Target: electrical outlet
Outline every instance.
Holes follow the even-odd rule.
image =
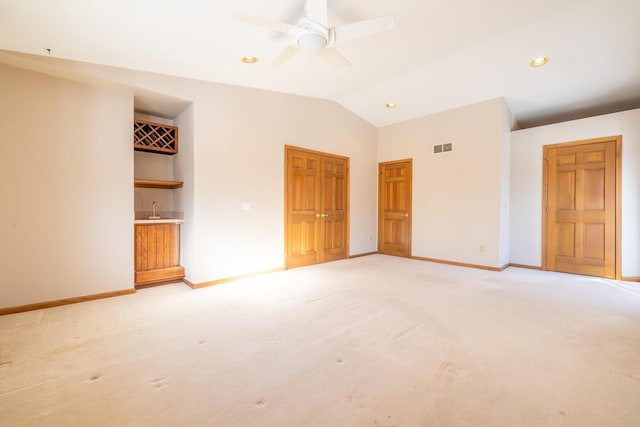
[[[485,250],[485,246],[484,245],[480,245],[479,247],[479,251],[482,252],[486,251]]]

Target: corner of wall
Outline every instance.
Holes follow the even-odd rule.
[[[174,201],[175,210],[183,212],[185,221],[182,226],[181,233],[181,263],[185,268],[186,277],[191,278],[195,267],[193,259],[196,235],[195,231],[194,170],[194,104],[190,104],[182,113],[175,118],[174,125],[179,128],[179,151],[173,158],[173,179],[184,183],[182,188],[175,190]]]
[[[512,113],[502,97],[502,128],[501,175],[500,220],[500,265],[503,266],[510,263],[510,219],[511,203],[510,199],[511,177],[511,131],[514,122]]]

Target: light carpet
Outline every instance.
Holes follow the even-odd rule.
[[[376,255],[265,275],[193,291],[181,283],[148,289],[125,296],[0,317],[0,426],[497,426],[640,426],[640,285],[595,278],[513,268],[499,273]]]

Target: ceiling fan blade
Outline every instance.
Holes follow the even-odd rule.
[[[308,18],[326,27],[328,24],[327,0],[307,0],[306,7],[306,13]]]
[[[278,67],[284,64],[285,63],[298,53],[299,53],[299,48],[296,47],[290,44],[274,61],[272,64],[272,67]]]
[[[232,15],[230,18],[231,21],[241,22],[273,30],[279,32],[288,34],[296,27],[292,25],[288,24],[264,19],[256,17],[247,16],[241,15]]]
[[[332,65],[339,67],[350,67],[352,64],[343,56],[339,52],[333,48],[328,48],[320,51],[315,54],[317,56],[321,59]]]
[[[362,37],[374,34],[375,33],[391,29],[394,24],[394,15],[388,15],[380,17],[338,26],[334,28],[335,43],[340,43]]]

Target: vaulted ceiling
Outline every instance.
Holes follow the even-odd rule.
[[[326,63],[313,54],[301,53],[279,68],[271,63],[288,44],[290,36],[228,19],[235,13],[296,25],[305,15],[305,0],[0,0],[0,50],[52,57],[309,96],[336,101],[374,125],[382,126],[502,96],[521,127],[626,109],[640,107],[640,0],[328,0],[328,22],[330,27],[394,13],[395,21],[393,29],[337,45],[337,50],[353,64],[343,69]],[[538,54],[550,58],[547,65],[533,69],[529,62]],[[259,58],[256,64],[244,64],[240,58],[249,55]],[[398,105],[395,109],[384,108],[389,101]]]

